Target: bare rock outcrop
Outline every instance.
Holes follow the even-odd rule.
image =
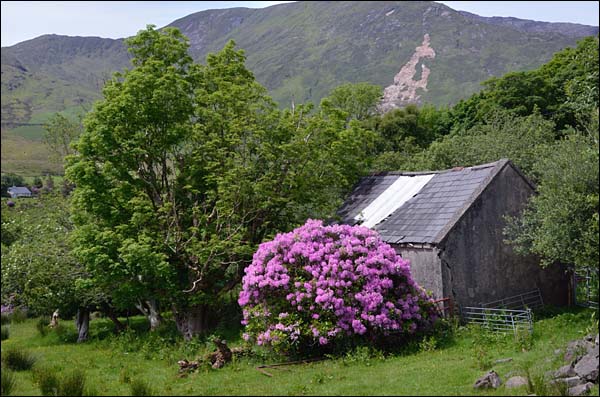
[[[384,113],[395,108],[401,107],[413,103],[418,103],[420,97],[417,93],[418,88],[427,91],[427,84],[430,73],[430,69],[425,64],[421,63],[421,75],[419,80],[414,79],[417,72],[417,66],[422,59],[434,59],[436,55],[435,51],[430,45],[430,35],[425,33],[423,41],[421,46],[416,47],[415,52],[410,59],[395,76],[393,84],[385,88],[382,100],[379,106],[379,112]]]

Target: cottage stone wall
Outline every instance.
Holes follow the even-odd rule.
[[[438,254],[439,251],[435,248],[413,248],[404,246],[394,245],[396,252],[404,259],[409,261],[412,278],[421,286],[432,293],[435,299],[440,299],[444,297],[443,288],[441,263]]]
[[[539,261],[534,257],[524,257],[517,255],[511,247],[503,242],[504,215],[518,215],[534,191],[511,166],[505,166],[447,235],[446,239],[439,244],[444,296],[452,296],[457,304],[464,306],[473,306],[530,291],[539,286],[545,303],[556,304],[567,304],[568,278],[563,269],[556,266],[545,270],[540,268]]]

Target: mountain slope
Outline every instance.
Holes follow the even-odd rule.
[[[2,128],[9,128],[24,124],[36,124],[35,115],[51,112],[55,112],[83,105],[88,109],[92,101],[98,99],[105,80],[109,78],[112,72],[128,66],[129,57],[124,47],[122,39],[116,40],[93,37],[73,37],[54,35],[44,35],[32,40],[25,41],[14,46],[2,48]]]
[[[513,28],[525,32],[548,33],[559,33],[567,36],[574,37],[593,36],[598,35],[599,31],[598,27],[572,23],[550,22],[545,22],[530,20],[520,19],[512,17],[485,17],[464,11],[458,11],[463,15],[476,21],[484,23],[504,26]]]
[[[479,89],[479,82],[493,76],[499,76],[509,71],[531,69],[549,60],[553,53],[576,42],[575,38],[556,33],[525,33],[511,27],[482,23],[453,10],[444,5],[432,2],[299,2],[255,10],[240,9],[220,10],[193,14],[171,23],[192,39],[192,53],[196,59],[203,59],[208,52],[217,51],[231,38],[248,53],[248,65],[282,105],[290,104],[293,96],[297,102],[308,100],[318,101],[337,85],[346,82],[368,81],[385,87],[392,84],[395,76],[423,42],[425,34],[429,34],[436,59],[426,63],[431,71],[427,88],[420,99],[437,104],[452,103]],[[219,26],[220,32],[209,40],[201,40],[199,26],[212,34],[211,26]]]
[[[203,64],[207,53],[220,50],[231,38],[247,53],[247,65],[281,106],[310,100],[317,103],[335,87],[346,82],[370,82],[397,94],[390,103],[391,107],[413,102],[428,102],[438,105],[452,104],[479,90],[481,81],[512,71],[532,69],[548,61],[556,51],[575,44],[579,36],[598,29],[574,24],[537,23],[511,18],[493,19],[456,11],[440,3],[422,1],[340,2],[288,2],[262,9],[236,8],[198,12],[177,20],[169,25],[178,27],[190,40],[192,57]],[[122,40],[46,35],[1,50],[2,60],[2,130],[30,138],[40,138],[41,124],[52,112],[61,111],[73,114],[91,108],[90,103],[99,98],[102,84],[113,72],[129,66],[129,57]],[[420,56],[418,48],[426,49],[428,56]]]

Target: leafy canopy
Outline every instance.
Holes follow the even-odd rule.
[[[311,105],[301,105],[291,110],[279,110],[244,65],[245,54],[230,41],[220,52],[207,56],[206,65],[195,64],[187,54],[188,41],[177,29],[169,28],[158,31],[150,26],[127,42],[134,57],[133,68],[115,76],[103,90],[104,97],[85,120],[85,131],[77,145],[77,153],[68,159],[67,176],[77,185],[73,196],[76,255],[87,265],[97,282],[113,291],[115,301],[123,306],[145,299],[156,299],[174,308],[177,319],[193,312],[198,308],[218,305],[220,297],[237,285],[258,244],[265,238],[302,222],[309,216],[322,217],[331,215],[339,203],[342,194],[365,169],[363,152],[368,149],[364,131],[355,124],[346,126],[343,118],[320,111],[310,114]]]

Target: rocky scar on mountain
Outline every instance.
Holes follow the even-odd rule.
[[[394,78],[394,83],[384,89],[384,94],[379,109],[383,113],[395,108],[399,108],[412,103],[418,103],[421,96],[417,94],[417,89],[421,89],[427,92],[427,86],[430,69],[424,64],[419,62],[424,58],[434,59],[436,54],[433,48],[430,47],[430,38],[429,34],[425,34],[421,46],[416,47],[414,53],[408,63],[405,64]],[[414,80],[417,73],[417,66],[420,63],[421,69],[420,79]]]

